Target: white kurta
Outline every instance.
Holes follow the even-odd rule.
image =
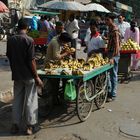
[[[90,34],[88,34],[85,39],[87,46],[87,53],[89,53],[93,50],[97,50],[101,48],[104,48],[105,47],[105,43],[101,36],[98,35],[97,37],[92,37],[92,39]]]

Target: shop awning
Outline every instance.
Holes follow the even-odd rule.
[[[44,11],[38,11],[30,10],[30,12],[34,14],[47,15],[52,16],[60,14],[61,13],[56,12],[52,12]]]
[[[50,9],[60,10],[64,10],[77,11],[86,11],[86,7],[82,4],[78,2],[74,1],[59,1],[55,0],[53,1],[54,0],[50,1],[38,6],[38,7]]]
[[[9,10],[5,4],[1,1],[0,2],[0,13],[9,12]]]
[[[132,7],[129,6],[121,3],[120,2],[116,2],[116,7],[127,11],[132,12],[132,10],[133,12]]]

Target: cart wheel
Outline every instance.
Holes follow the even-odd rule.
[[[44,62],[45,56],[45,54],[43,54],[40,52],[35,52],[35,57],[36,61],[40,61]]]
[[[92,82],[93,81],[88,81],[87,80],[86,85],[85,87],[83,82],[79,82],[78,86],[77,99],[76,105],[77,109],[78,117],[80,120],[81,121],[83,122],[84,121],[90,116],[92,109],[93,104],[93,100],[89,101],[86,99],[86,96],[89,97],[87,98],[91,98],[93,95],[94,90],[94,86]],[[85,93],[86,95],[85,97]]]
[[[35,48],[35,58],[37,62],[43,63],[46,55],[46,47],[44,46],[37,45]]]
[[[101,74],[98,76],[97,77],[95,80],[94,87],[95,85],[95,91],[93,91],[97,94],[98,94],[94,100],[95,104],[97,107],[99,109],[103,107],[106,101],[108,92],[107,81],[107,73],[102,73],[104,74]]]

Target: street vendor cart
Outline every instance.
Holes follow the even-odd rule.
[[[85,75],[50,75],[45,73],[47,72],[40,70],[38,70],[38,72],[39,76],[43,79],[54,78],[68,79],[72,79],[75,81],[76,93],[76,109],[79,120],[83,122],[84,121],[89,117],[91,112],[92,112],[93,103],[94,101],[97,107],[98,108],[102,108],[106,101],[108,91],[107,84],[108,72],[113,66],[114,65],[106,64],[99,67],[85,73],[83,74]]]
[[[128,41],[123,44],[122,43],[122,47],[120,53],[119,69],[118,70],[119,80],[121,81],[126,80],[128,80],[132,77],[131,64],[132,59],[131,61],[132,58],[131,55],[134,54],[140,54],[140,48],[138,44],[130,39],[128,39]]]
[[[120,51],[120,55],[119,68],[118,70],[119,80],[123,81],[124,80],[129,80],[130,79],[132,74],[130,66],[131,66],[131,54],[136,54],[140,51],[132,50],[127,50],[129,51],[125,50],[127,51],[122,50],[124,51]]]

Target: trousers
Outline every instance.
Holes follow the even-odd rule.
[[[120,57],[119,56],[115,56],[117,57],[114,57],[114,65],[112,69],[111,69],[109,74],[108,77],[108,87],[109,95],[108,96],[112,97],[116,97],[117,91],[118,77],[118,65]]]
[[[38,119],[38,102],[37,89],[34,78],[30,80],[20,80],[14,81],[14,96],[12,109],[12,113],[13,123],[16,124],[20,124],[21,120],[22,122],[23,116],[25,119],[25,123],[28,125],[33,125],[37,123]]]

